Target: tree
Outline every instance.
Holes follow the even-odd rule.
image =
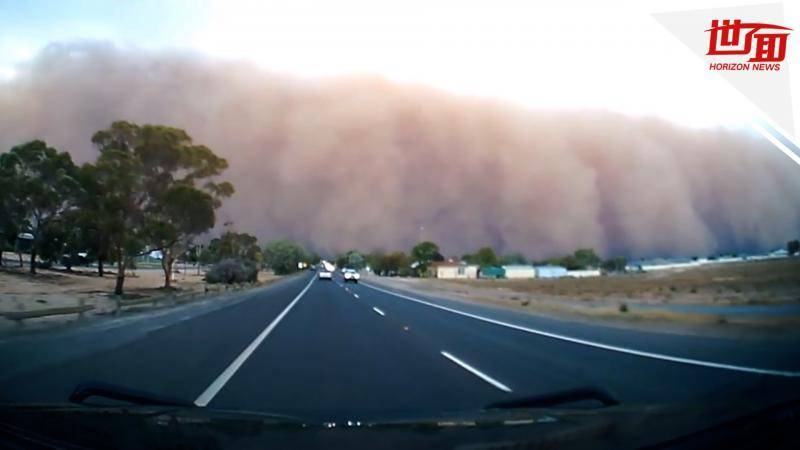
[[[363,255],[359,252],[355,250],[350,250],[345,253],[337,256],[335,260],[335,264],[339,267],[346,267],[356,269],[361,269],[366,265],[366,260]]]
[[[0,267],[3,263],[2,256],[2,251],[8,248],[14,248],[19,234],[28,224],[22,200],[24,196],[20,191],[20,187],[15,183],[16,173],[16,156],[8,153],[0,154]],[[20,265],[22,264],[21,255],[20,257]]]
[[[473,254],[469,255],[465,255],[463,259],[467,262],[471,264],[476,264],[482,267],[493,266],[498,265],[498,259],[494,251],[491,247],[486,246],[481,248]]]
[[[568,255],[560,258],[556,258],[548,261],[549,263],[563,266],[570,270],[581,270],[593,267],[599,267],[601,260],[600,258],[593,249],[577,249],[572,255]]]
[[[396,275],[408,270],[410,262],[408,256],[403,252],[398,251],[388,254],[383,254],[377,255],[371,264],[373,270],[376,274],[387,275]]]
[[[141,175],[141,163],[133,153],[122,149],[106,148],[102,152],[92,170],[98,184],[98,191],[104,193],[97,198],[96,212],[100,220],[97,224],[108,244],[108,259],[115,261],[117,266],[116,282],[114,291],[116,295],[122,295],[124,287],[125,271],[133,256],[140,254],[145,245],[142,231],[145,227],[145,220],[143,206],[146,196]]]
[[[516,252],[512,252],[514,253],[509,253],[504,255],[499,258],[499,265],[525,265],[530,264],[528,260],[523,254]]]
[[[622,256],[618,256],[607,260],[602,262],[601,267],[604,271],[609,272],[623,272],[626,270],[627,262],[627,258]]]
[[[102,153],[111,150],[118,150],[132,155],[137,161],[137,172],[143,192],[139,206],[146,219],[137,233],[148,243],[148,251],[160,251],[165,279],[164,288],[170,288],[172,268],[176,257],[192,247],[193,239],[198,235],[212,228],[215,222],[214,210],[220,206],[222,198],[232,195],[234,190],[230,183],[211,181],[228,167],[227,160],[219,157],[208,147],[194,144],[188,133],[181,129],[158,125],[139,125],[129,122],[120,121],[112,123],[109,129],[99,131],[93,135],[92,141]]]
[[[800,252],[800,240],[795,239],[788,242],[787,243],[787,251],[789,255],[793,255],[799,252]]]
[[[577,266],[581,269],[591,268],[595,268],[599,266],[602,259],[597,255],[593,249],[589,248],[590,249],[579,249],[575,251],[573,255]]]
[[[212,263],[216,263],[226,259],[230,259],[249,262],[257,267],[259,267],[263,261],[263,254],[255,236],[245,233],[239,233],[231,231],[227,231],[218,238],[212,240],[204,252],[202,258],[204,262]]]
[[[77,178],[77,169],[68,152],[59,152],[39,139],[14,147],[0,159],[1,171],[6,180],[4,184],[13,184],[16,197],[13,201],[6,198],[2,201],[8,204],[2,209],[12,211],[17,230],[25,230],[32,235],[30,254],[30,273],[36,274],[36,259],[44,244],[44,234],[61,219],[65,213],[74,207],[77,195],[80,188]]]
[[[78,208],[69,218],[72,227],[78,231],[75,237],[79,242],[80,250],[87,252],[87,261],[97,261],[97,272],[99,277],[104,277],[104,262],[109,260],[110,247],[108,226],[110,227],[109,218],[104,209],[105,203],[101,200],[106,193],[106,188],[101,182],[97,165],[87,163],[80,167],[78,174],[78,181],[81,187],[80,194],[77,202]]]
[[[292,273],[298,270],[298,263],[307,261],[309,256],[303,247],[296,243],[287,239],[280,239],[269,242],[264,248],[263,254],[264,256],[264,263],[269,267],[277,274],[282,275]]]
[[[444,259],[440,252],[438,245],[430,241],[423,241],[414,246],[411,251],[411,257],[417,264],[415,271],[418,276],[427,272],[427,267],[431,262],[444,260]]]

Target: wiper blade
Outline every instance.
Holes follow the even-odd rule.
[[[607,392],[598,388],[588,387],[584,387],[547,394],[506,401],[495,402],[486,406],[485,409],[509,409],[532,408],[544,408],[585,401],[596,401],[601,403],[604,407],[617,405],[620,403]]]
[[[133,389],[127,387],[101,382],[88,382],[78,385],[69,397],[69,402],[84,405],[91,405],[85,401],[93,397],[97,397],[130,403],[137,405],[150,406],[195,407],[192,403],[185,400],[163,396],[144,391]]]

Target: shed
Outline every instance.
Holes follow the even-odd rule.
[[[486,278],[495,279],[504,278],[506,275],[505,269],[503,267],[493,266],[482,267],[479,271],[479,278]]]
[[[454,262],[446,261],[433,263],[430,267],[431,274],[437,278],[449,279],[468,278],[477,278],[478,274],[478,265],[467,264],[462,262]]]
[[[543,266],[536,266],[535,269],[537,277],[542,278],[554,278],[563,277],[567,276],[567,271],[566,267],[553,265],[545,265]]]
[[[504,265],[503,268],[505,272],[505,277],[510,279],[514,278],[518,279],[523,278],[535,278],[537,275],[535,268],[531,265],[525,265],[520,264],[516,265]]]

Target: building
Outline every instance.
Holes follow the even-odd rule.
[[[493,266],[489,266],[479,269],[479,278],[498,279],[505,277],[505,270],[503,267]]]
[[[535,266],[536,277],[541,278],[555,278],[564,277],[568,275],[567,268],[562,266],[548,265],[542,266]]]
[[[527,265],[518,264],[514,265],[506,265],[502,266],[505,272],[505,277],[510,279],[531,278],[536,278],[537,274],[535,268],[531,265]]]
[[[479,265],[468,264],[461,262],[444,261],[432,263],[429,268],[430,275],[437,278],[448,279],[474,279],[478,277]]]
[[[581,278],[594,277],[601,276],[601,271],[598,269],[587,269],[583,270],[571,270],[567,272],[567,276],[575,278]]]

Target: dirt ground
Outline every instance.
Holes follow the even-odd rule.
[[[96,269],[84,267],[76,268],[71,272],[61,269],[38,269],[37,275],[29,275],[27,266],[19,267],[15,254],[5,253],[4,267],[0,267],[0,312],[29,311],[78,305],[81,300],[87,305],[95,305],[95,312],[101,313],[115,307],[116,302],[112,296],[116,280],[116,273],[108,273],[103,277],[99,277]],[[141,299],[156,296],[162,296],[174,291],[163,290],[164,278],[163,272],[156,268],[144,268],[130,271],[125,275],[125,299]],[[196,267],[185,267],[181,264],[176,264],[173,285],[176,293],[204,292],[206,288],[203,278],[203,273],[198,274]],[[277,278],[269,272],[261,271],[259,275],[259,282],[269,282]],[[220,286],[208,286],[212,290],[219,290]],[[106,270],[114,270],[112,266]]]
[[[648,304],[675,303],[726,304],[731,305],[800,302],[800,258],[735,263],[713,264],[696,267],[586,278],[535,279],[515,280],[447,280],[452,283],[475,287],[488,287],[547,297],[586,300],[635,301]]]
[[[537,313],[591,320],[607,320],[621,323],[656,322],[698,326],[745,325],[750,327],[776,329],[796,329],[800,323],[800,314],[751,315],[745,314],[728,315],[717,312],[692,312],[691,307],[755,307],[759,305],[800,305],[800,258],[789,259],[713,264],[704,266],[587,278],[496,280],[483,279],[471,280],[447,280],[379,277],[374,280],[398,288]],[[689,306],[688,310],[676,311],[674,306]]]

